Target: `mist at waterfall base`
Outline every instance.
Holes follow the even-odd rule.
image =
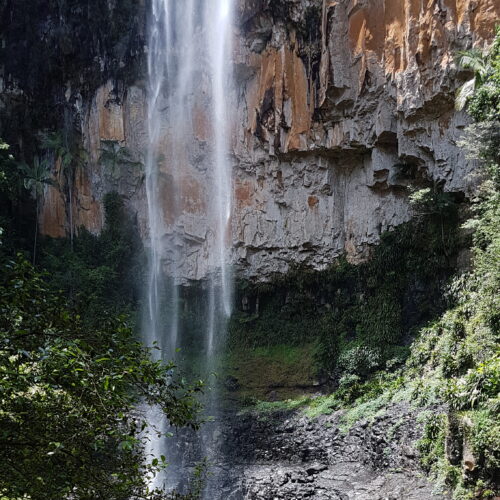
[[[149,410],[150,426],[163,432],[170,430],[174,436],[159,438],[151,431],[146,452],[149,460],[165,455],[169,464],[165,473],[151,479],[151,486],[183,489],[197,460],[215,461],[217,456],[218,414],[219,404],[214,374],[217,370],[217,362],[223,349],[227,319],[231,312],[231,276],[228,265],[232,183],[231,178],[226,100],[230,90],[230,45],[232,0],[152,0],[149,18],[147,141],[145,181],[149,235],[149,264],[143,326],[143,339],[147,346],[156,346],[156,355],[166,360],[174,360],[187,378],[204,378],[208,386],[203,403],[207,415],[215,418],[212,423],[204,424],[199,433],[175,432],[155,407]],[[183,175],[190,171],[203,176],[204,217],[200,219],[206,235],[203,245],[207,271],[203,280],[186,287],[186,266],[187,254],[185,201],[183,197]],[[208,141],[200,141],[195,135],[193,114],[196,106],[201,106],[209,121]],[[216,498],[213,493],[205,493],[206,498]],[[205,491],[211,489],[210,480]]]

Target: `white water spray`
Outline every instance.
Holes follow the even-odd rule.
[[[220,270],[220,297],[223,314],[228,318],[231,313],[232,294],[231,285],[232,279],[226,264],[228,259],[227,252],[228,248],[227,241],[230,229],[232,183],[231,178],[231,169],[228,157],[229,144],[228,137],[228,111],[227,100],[230,78],[228,74],[229,64],[230,41],[231,0],[217,0],[214,4],[206,2],[207,16],[211,28],[208,32],[209,38],[209,48],[213,88],[212,117],[213,121],[214,139],[215,192],[213,210],[217,218],[217,224],[215,252],[216,264]],[[209,323],[208,346],[208,355],[212,355],[215,347],[214,342],[216,323],[213,318]],[[216,284],[212,280],[211,289],[211,296],[215,293]]]
[[[183,345],[182,335],[186,328],[182,323],[180,307],[180,283],[185,279],[181,270],[185,258],[183,240],[184,236],[183,177],[188,167],[205,172],[203,186],[206,203],[208,289],[206,299],[207,320],[203,340],[206,370],[213,370],[215,355],[223,345],[225,322],[231,312],[232,293],[231,274],[228,268],[232,190],[231,167],[229,159],[229,119],[227,98],[231,90],[230,42],[232,22],[232,0],[152,0],[149,21],[147,115],[146,187],[149,236],[149,269],[147,289],[147,310],[145,314],[144,341],[148,346],[157,345],[164,359],[173,359],[177,348]],[[193,109],[202,102],[209,124],[205,164],[199,166],[192,146],[196,140],[193,128]],[[165,442],[152,437],[147,453],[152,456],[169,455]],[[167,424],[153,408],[150,413],[150,425],[163,431]],[[216,413],[216,391],[212,391],[207,406],[212,414]],[[162,486],[162,480],[156,480],[153,486]]]

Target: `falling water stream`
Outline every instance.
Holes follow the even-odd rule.
[[[232,0],[152,0],[149,18],[147,120],[146,185],[149,238],[149,268],[144,330],[144,340],[148,346],[157,345],[159,355],[165,359],[175,359],[177,348],[190,349],[182,337],[187,328],[182,323],[180,291],[185,275],[184,212],[182,193],[183,176],[187,168],[195,169],[203,175],[203,197],[206,201],[206,244],[204,258],[206,262],[206,312],[200,349],[206,374],[215,369],[215,359],[224,339],[225,322],[231,312],[231,276],[227,265],[228,259],[232,184],[229,157],[228,97],[231,83],[230,42],[232,15]],[[208,124],[206,155],[201,159],[192,153],[196,141],[193,114],[201,102]],[[171,460],[177,460],[169,456],[168,441],[152,438],[147,451],[149,455],[166,455]],[[210,415],[216,415],[218,405],[217,390],[212,390],[205,404]],[[151,408],[149,417],[152,426],[165,431],[167,425],[159,413]],[[205,456],[210,456],[213,447],[207,434],[202,438]],[[154,486],[163,486],[166,478],[156,478]]]

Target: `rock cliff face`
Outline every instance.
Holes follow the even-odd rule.
[[[382,232],[407,220],[411,215],[404,188],[410,180],[441,183],[446,190],[468,192],[471,168],[457,148],[456,144],[467,117],[454,111],[454,91],[463,79],[452,61],[457,50],[487,43],[500,10],[497,2],[388,0],[324,1],[247,2],[242,9],[241,46],[236,56],[238,83],[242,91],[237,122],[246,124],[239,130],[235,151],[239,162],[235,177],[235,237],[236,260],[249,276],[287,270],[291,261],[322,267],[344,251],[351,260],[363,258],[367,246],[376,242]]]
[[[460,75],[453,61],[457,50],[488,45],[500,13],[500,5],[494,0],[276,0],[240,0],[236,14],[237,24],[234,35],[234,91],[231,97],[232,154],[234,181],[232,228],[233,262],[241,276],[264,280],[296,263],[321,269],[344,252],[354,262],[362,260],[381,234],[412,217],[405,189],[409,182],[441,184],[448,191],[467,192],[474,181],[470,175],[473,167],[455,145],[468,118],[454,109],[454,92],[467,75]],[[72,190],[73,223],[98,233],[103,223],[102,196],[112,188],[123,193],[144,235],[147,229],[145,191],[141,169],[125,162],[112,171],[99,160],[103,141],[112,141],[128,149],[136,161],[143,161],[146,141],[145,86],[139,69],[135,78],[123,78],[143,41],[145,17],[143,6],[135,14],[135,37],[112,45],[116,70],[101,56],[98,72],[101,83],[96,89],[81,83],[84,73],[70,83],[60,79],[60,97],[88,153],[88,165],[78,170]],[[210,226],[205,208],[210,202],[203,186],[209,173],[202,166],[211,142],[209,120],[203,101],[206,93],[201,82],[199,103],[195,98],[192,111],[194,143],[186,155],[186,165],[175,188],[182,192],[180,206],[169,206],[171,184],[168,157],[162,167],[165,184],[161,189],[166,220],[176,220],[177,248],[185,257],[180,274],[186,279],[202,279],[209,271]],[[48,187],[41,216],[42,232],[58,238],[68,231],[68,201],[58,190]],[[23,82],[4,74],[2,93],[5,112],[24,91]],[[10,122],[3,118],[1,134]]]

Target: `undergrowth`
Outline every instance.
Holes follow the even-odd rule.
[[[47,279],[53,290],[63,291],[69,299],[71,306],[79,310],[83,318],[90,324],[97,322],[101,316],[112,313],[133,315],[137,307],[141,278],[141,269],[144,265],[142,247],[137,229],[126,213],[124,207],[124,201],[118,193],[112,191],[104,197],[105,217],[105,225],[100,235],[95,235],[81,227],[72,244],[68,238],[53,239],[45,238],[41,251],[40,267],[47,270]]]

